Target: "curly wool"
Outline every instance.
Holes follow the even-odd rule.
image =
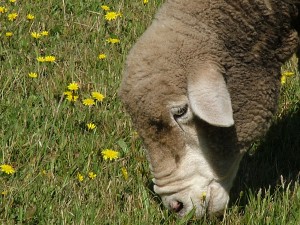
[[[162,103],[167,102],[174,96],[187,95],[187,74],[191,74],[197,66],[211,63],[219,67],[226,81],[231,99],[239,149],[244,151],[256,139],[264,135],[276,110],[280,81],[280,67],[297,49],[299,43],[297,33],[292,24],[297,17],[297,8],[293,5],[283,1],[267,0],[200,0],[169,0],[164,4],[156,15],[155,20],[135,45],[129,54],[120,91],[120,96],[136,127],[147,144],[156,137],[148,137],[152,133],[145,131],[152,129],[151,123],[162,123],[161,128],[169,122],[168,113],[161,107]],[[175,143],[177,140],[169,140],[165,143]],[[179,149],[182,143],[176,143]]]

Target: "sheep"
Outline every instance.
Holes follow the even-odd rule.
[[[261,0],[168,0],[161,6],[152,23],[131,49],[127,58],[119,93],[126,110],[130,114],[132,121],[144,144],[146,154],[153,177],[154,191],[159,195],[166,208],[182,217],[195,208],[195,215],[201,217],[206,213],[218,215],[223,214],[229,200],[229,193],[243,155],[254,141],[260,138],[266,133],[272,117],[276,111],[280,85],[280,69],[282,64],[296,52],[299,44],[297,31],[293,25],[297,19],[297,6],[287,1]]]

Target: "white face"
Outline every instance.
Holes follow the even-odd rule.
[[[223,159],[227,162],[215,162],[221,158],[213,156],[214,153],[210,146],[205,134],[206,130],[201,128],[197,121],[198,120],[187,103],[182,102],[180,103],[171,103],[169,107],[171,119],[174,123],[172,126],[176,126],[180,129],[185,140],[185,149],[181,149],[184,153],[176,167],[171,172],[162,170],[152,174],[156,177],[153,179],[155,192],[160,195],[165,206],[172,211],[176,212],[178,215],[183,216],[193,209],[195,209],[196,216],[200,217],[207,212],[211,214],[222,214],[229,200],[229,192],[234,178],[238,169],[239,163],[242,156],[235,152],[228,151],[229,162],[226,158]],[[221,173],[217,172],[218,169],[223,170]]]
[[[129,65],[127,75],[136,75],[132,80],[141,74],[148,79],[142,79],[129,85],[123,84],[125,90],[123,99],[126,104],[138,131],[144,142],[151,171],[154,177],[154,190],[162,199],[165,206],[182,217],[195,208],[196,216],[201,217],[204,213],[221,214],[226,207],[229,199],[229,191],[237,172],[242,155],[239,150],[236,129],[234,121],[230,95],[223,75],[224,71],[215,63],[208,61],[191,67],[186,71],[180,68],[176,69],[172,68],[171,72],[160,73],[152,69],[160,66],[150,66],[149,71],[144,68],[145,64]],[[135,63],[140,61],[136,58],[130,61]]]

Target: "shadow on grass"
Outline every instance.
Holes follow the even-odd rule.
[[[258,145],[253,155],[247,153],[244,157],[240,165],[240,168],[233,187],[231,191],[231,201],[230,205],[235,204],[239,197],[241,191],[245,192],[250,190],[253,193],[257,193],[260,188],[265,189],[271,188],[270,189],[272,193],[281,182],[281,175],[284,181],[288,183],[299,180],[300,164],[300,105],[299,103],[293,111],[288,113],[273,123],[266,135],[265,139]],[[239,201],[239,206],[243,207],[248,203],[245,194]]]

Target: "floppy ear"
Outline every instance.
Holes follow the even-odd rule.
[[[223,127],[229,127],[234,124],[232,108],[230,96],[226,86],[226,84],[222,74],[218,70],[218,68],[208,64],[190,74],[188,78],[188,96],[193,113],[201,119],[212,125]]]

